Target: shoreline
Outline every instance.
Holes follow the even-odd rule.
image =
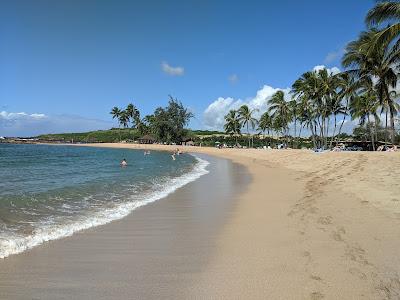
[[[44,299],[69,299],[73,298],[120,299],[124,298],[155,299],[160,297],[169,299],[182,298],[185,291],[180,287],[191,285],[192,274],[197,274],[207,266],[210,256],[214,251],[216,237],[235,205],[234,195],[246,189],[249,179],[246,169],[225,159],[215,158],[200,154],[199,157],[210,161],[209,173],[187,184],[160,200],[138,208],[122,219],[116,220],[102,226],[93,227],[64,238],[40,245],[19,254],[10,256],[0,261],[0,298],[11,299],[29,299],[33,298]],[[211,190],[206,189],[218,179],[220,184],[217,189]]]
[[[223,149],[190,147],[179,147],[185,150],[223,157],[245,166],[252,176],[252,181],[244,194],[238,197],[238,205],[235,212],[228,221],[217,241],[217,250],[211,262],[195,284],[189,288],[188,296],[196,295],[200,298],[305,299],[394,299],[400,298],[400,259],[397,253],[400,246],[400,152],[339,152],[315,153],[310,151],[296,150]],[[143,145],[134,145],[133,148],[171,151],[177,146]],[[133,146],[123,145],[128,148]]]
[[[210,256],[200,270],[187,274],[191,279],[179,288],[178,299],[196,298],[307,299],[395,299],[400,298],[400,259],[397,254],[400,246],[400,153],[333,152],[320,154],[299,150],[222,149],[177,146],[122,144],[81,144],[76,146],[108,147],[172,151],[178,147],[187,152],[195,152],[228,159],[245,167],[252,180],[244,190],[234,196],[235,208],[229,212],[221,231],[214,235],[215,245]],[[213,187],[218,186],[215,180]]]

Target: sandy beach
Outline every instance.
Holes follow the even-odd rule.
[[[225,158],[233,162],[229,167],[216,170],[179,190],[168,198],[144,207],[126,218],[64,239],[46,244],[19,255],[12,256],[0,262],[0,298],[23,299],[69,299],[73,298],[146,299],[400,299],[400,258],[398,254],[400,247],[400,153],[371,153],[365,152],[317,153],[299,150],[277,150],[223,149],[192,147],[180,147],[183,151],[201,153],[222,158],[214,159],[213,166],[226,165]],[[95,144],[86,146],[119,147],[161,150],[173,150],[173,146],[119,144]],[[162,234],[157,224],[165,225],[166,218],[175,226]],[[208,199],[203,211],[198,199]],[[179,198],[189,200],[185,210]],[[148,218],[159,221],[149,228]],[[166,212],[173,214],[169,218],[159,216]],[[216,198],[230,200],[221,202],[209,201]],[[156,240],[164,237],[167,241],[154,244]],[[168,248],[160,248],[161,244],[170,244]],[[203,190],[193,191],[194,186]]]

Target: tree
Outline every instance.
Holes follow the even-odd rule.
[[[154,111],[154,114],[146,116],[143,121],[144,125],[144,128],[156,136],[156,138],[160,141],[171,143],[172,142],[176,143],[180,143],[185,135],[187,135],[187,130],[184,129],[188,124],[193,115],[187,108],[185,108],[179,100],[169,96],[170,97],[167,108],[159,107]]]
[[[341,136],[341,131],[348,115],[349,104],[354,98],[357,94],[357,90],[360,86],[360,82],[354,80],[354,77],[350,76],[347,72],[343,72],[337,75],[338,79],[338,85],[339,91],[337,96],[341,107],[338,107],[337,114],[342,114],[343,118],[340,124],[337,136],[335,137],[335,141],[337,141],[337,137]],[[346,104],[343,104],[343,100],[344,102]]]
[[[120,112],[119,119],[120,125],[124,126],[122,127],[124,128],[128,128],[129,124],[129,116],[127,112],[125,111],[127,110],[123,110]]]
[[[400,27],[400,3],[396,1],[383,1],[376,4],[368,13],[366,17],[365,21],[368,27],[373,28],[374,26],[378,26],[388,22],[397,21],[392,24],[390,24],[381,30],[376,32],[373,43],[373,49],[378,46],[383,44],[387,45],[393,42],[397,47],[399,43]]]
[[[318,80],[317,73],[312,71],[308,71],[310,72],[303,73],[300,78],[295,81],[292,86],[292,92],[296,98],[299,104],[300,116],[301,122],[307,126],[310,129],[314,148],[318,147],[316,139],[317,124],[318,112],[317,101],[315,100],[318,96],[318,88],[319,84]]]
[[[250,135],[249,126],[254,130],[255,127],[257,123],[257,119],[253,117],[254,112],[258,111],[255,109],[251,110],[247,105],[243,105],[238,109],[239,120],[243,127],[246,126],[247,130],[248,138],[248,146],[250,149],[250,143],[251,139]]]
[[[131,121],[132,123],[132,127],[137,129],[138,128],[141,121],[140,117],[140,113],[138,109],[131,103],[127,105],[126,111],[127,115]]]
[[[264,112],[261,116],[259,122],[259,128],[263,133],[265,139],[265,132],[267,132],[268,134],[268,136],[271,129],[272,129],[273,125],[273,120],[271,116],[270,116],[268,112]]]
[[[224,117],[225,120],[224,129],[226,133],[232,136],[235,136],[235,145],[236,147],[238,143],[237,138],[241,133],[241,125],[238,114],[236,110],[230,110],[228,114]]]
[[[397,82],[397,74],[395,68],[397,67],[399,58],[399,51],[392,47],[387,46],[384,44],[375,45],[375,40],[378,29],[370,29],[370,30],[362,32],[357,40],[349,43],[346,48],[342,63],[345,67],[350,68],[346,72],[361,82],[373,82],[373,86],[376,92],[380,106],[385,115],[386,119],[385,125],[387,129],[388,114],[390,115],[391,137],[392,143],[394,143],[395,131],[395,116],[399,108],[395,100],[391,95],[391,91],[396,88]]]
[[[359,119],[359,125],[364,126],[367,122],[367,127],[369,130],[372,146],[373,151],[375,151],[374,137],[374,133],[372,128],[371,119],[371,115],[374,119],[375,123],[379,123],[379,118],[377,112],[378,107],[379,103],[376,96],[374,92],[371,90],[357,97],[353,98],[350,104],[350,112],[353,120],[355,119]]]
[[[275,121],[274,123],[277,130],[281,131],[283,135],[288,136],[289,132],[289,125],[291,117],[291,109],[288,102],[285,100],[285,96],[283,91],[277,91],[271,98],[268,102],[269,106],[268,111],[272,113],[272,117]],[[276,126],[281,126],[280,128]]]
[[[117,107],[113,107],[110,113],[111,114],[113,119],[117,119],[118,121],[119,140],[121,141],[121,136],[120,127],[121,123],[120,122],[121,110]]]

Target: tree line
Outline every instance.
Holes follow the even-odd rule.
[[[156,108],[153,114],[147,115],[141,118],[140,112],[136,106],[131,103],[124,109],[113,107],[110,113],[113,119],[118,120],[119,129],[131,127],[136,130],[140,135],[151,134],[157,141],[170,143],[174,142],[179,144],[185,136],[190,132],[185,127],[189,124],[190,119],[194,117],[193,113],[183,106],[183,104],[177,99],[170,96],[167,107],[160,107]]]
[[[274,132],[284,138],[288,138],[290,125],[294,130],[294,141],[301,136],[301,131],[305,128],[309,130],[314,148],[332,148],[341,132],[346,121],[350,119],[358,121],[360,126],[367,129],[374,151],[379,129],[383,126],[385,142],[390,141],[393,145],[397,136],[395,129],[396,116],[400,108],[398,101],[399,95],[396,90],[399,73],[400,43],[400,3],[396,1],[378,2],[368,13],[365,19],[367,29],[359,34],[359,38],[347,44],[342,60],[344,71],[336,74],[326,69],[315,70],[306,72],[294,82],[288,96],[282,91],[276,92],[268,101],[268,110],[262,113],[260,118],[253,117],[258,110],[252,110],[246,105],[241,106],[238,110],[231,110],[225,117],[225,132],[233,136],[241,135],[241,130],[245,127],[248,137],[248,146],[251,147],[251,139],[250,130],[269,134]]]

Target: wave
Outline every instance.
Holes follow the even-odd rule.
[[[128,215],[133,211],[138,208],[166,197],[181,187],[193,181],[210,172],[206,168],[209,164],[209,162],[193,155],[196,158],[197,162],[191,171],[180,176],[169,180],[163,186],[162,190],[155,191],[147,195],[145,199],[137,200],[120,204],[115,207],[102,210],[97,212],[90,216],[85,216],[79,219],[61,224],[45,224],[40,228],[36,228],[31,235],[21,237],[12,236],[0,237],[0,258],[4,258],[13,254],[17,254],[49,241],[59,239],[70,236],[79,231],[106,224],[112,221],[120,219]]]

